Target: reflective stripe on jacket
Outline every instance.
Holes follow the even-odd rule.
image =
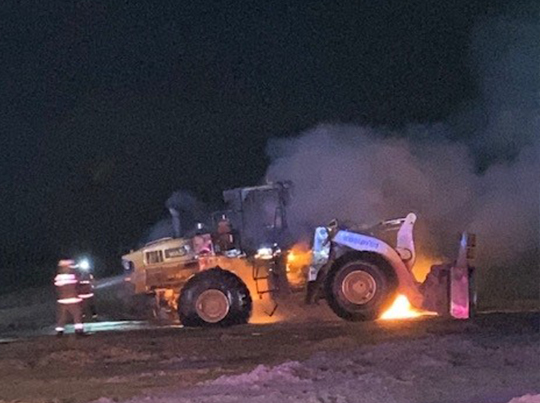
[[[57,295],[57,300],[59,303],[66,304],[76,303],[82,301],[78,295],[78,289],[77,289],[79,281],[77,275],[72,271],[67,271],[69,272],[58,273],[54,279],[54,283],[56,287]]]
[[[78,285],[78,294],[80,298],[86,299],[90,298],[94,296],[93,276],[89,274],[82,274]]]

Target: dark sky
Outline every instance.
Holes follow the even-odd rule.
[[[0,148],[1,264],[9,267],[25,262],[46,260],[61,251],[88,250],[104,258],[114,257],[120,246],[131,246],[149,226],[165,215],[164,202],[175,189],[190,189],[207,202],[219,200],[222,189],[255,184],[263,178],[267,164],[264,148],[269,137],[294,135],[321,122],[352,122],[371,125],[399,126],[411,122],[427,122],[443,119],[477,93],[469,61],[470,32],[478,18],[504,11],[498,3],[486,1],[326,1],[286,2],[132,1],[67,1],[1,2],[2,23],[0,29]]]

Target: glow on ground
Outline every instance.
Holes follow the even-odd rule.
[[[393,320],[414,318],[422,316],[430,315],[432,316],[437,314],[432,312],[414,309],[405,295],[399,294],[396,299],[390,308],[381,315],[380,319],[385,320]]]

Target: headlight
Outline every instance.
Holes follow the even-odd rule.
[[[273,257],[273,252],[272,248],[268,247],[262,247],[257,250],[257,251],[255,258],[260,259],[272,259]]]
[[[125,270],[128,271],[132,269],[132,263],[130,261],[126,260],[122,260],[122,265]]]
[[[83,259],[79,261],[78,266],[81,270],[87,271],[90,270],[91,266],[89,260],[87,259]]]

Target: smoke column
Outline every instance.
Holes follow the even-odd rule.
[[[478,82],[479,100],[464,106],[459,113],[438,124],[411,126],[399,132],[350,125],[322,124],[293,138],[272,140],[266,149],[272,161],[267,173],[267,180],[292,180],[295,185],[295,197],[289,212],[290,225],[298,237],[308,235],[314,226],[323,224],[334,218],[361,223],[374,223],[382,219],[405,216],[410,210],[419,214],[418,243],[421,251],[432,256],[454,258],[457,245],[457,235],[465,229],[477,233],[480,297],[489,302],[501,304],[507,299],[538,298],[540,272],[538,268],[540,171],[538,161],[540,125],[540,115],[538,105],[540,69],[540,29],[537,21],[502,18],[480,22],[471,38],[471,65]]]

